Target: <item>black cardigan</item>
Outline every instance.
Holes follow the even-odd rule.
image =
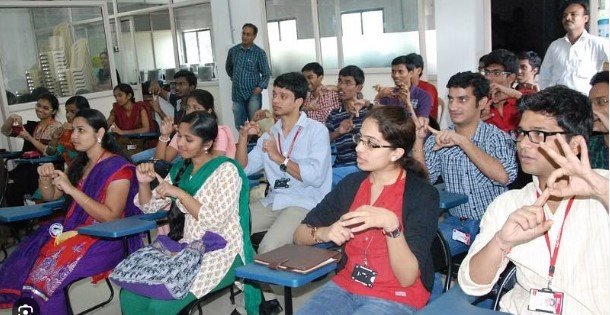
[[[403,197],[403,207],[402,224],[404,228],[404,237],[410,249],[417,258],[421,275],[421,279],[426,289],[431,292],[434,279],[434,272],[431,251],[432,242],[437,230],[439,212],[439,194],[435,187],[430,184],[427,179],[421,178],[411,171],[406,170],[406,185]],[[341,215],[347,213],[361,184],[368,176],[369,172],[356,172],[345,177],[315,208],[310,211],[302,223],[317,227],[330,226],[339,219]]]

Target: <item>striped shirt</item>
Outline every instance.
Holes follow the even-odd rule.
[[[326,121],[326,126],[331,133],[338,129],[342,121],[352,118],[354,126],[353,130],[336,138],[335,140],[336,152],[336,159],[333,166],[341,166],[356,165],[356,154],[355,149],[357,144],[353,140],[353,135],[359,133],[365,116],[372,107],[363,107],[359,113],[359,117],[352,117],[352,115],[341,106],[331,112]]]
[[[252,96],[252,92],[257,86],[262,89],[266,89],[268,85],[271,76],[271,72],[265,51],[255,44],[248,48],[244,48],[242,44],[238,44],[229,50],[225,66],[227,73],[233,82],[232,87],[232,100],[235,102],[243,102],[248,100]]]
[[[507,190],[507,184],[497,182],[484,175],[459,146],[448,147],[433,151],[436,140],[432,134],[425,142],[425,160],[429,173],[429,179],[433,184],[441,175],[445,183],[445,189],[449,192],[465,194],[469,198],[467,203],[450,209],[449,213],[454,216],[480,220],[489,204],[498,196]],[[509,177],[509,183],[513,182],[517,174],[516,150],[514,141],[504,132],[492,125],[483,122],[479,122],[476,132],[471,140],[475,145],[502,164]],[[451,125],[448,129],[455,130],[455,126]]]

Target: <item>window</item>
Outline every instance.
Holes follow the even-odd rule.
[[[268,22],[268,29],[269,41],[296,41],[297,39],[296,19],[288,19],[290,20],[276,21],[272,21]]]
[[[211,32],[209,29],[205,30],[183,31],[184,53],[186,57],[186,63],[191,64],[201,64],[214,62],[212,48]]]
[[[349,13],[343,13],[341,16],[343,35],[345,36],[376,35],[383,34],[383,10],[374,10],[370,11]]]

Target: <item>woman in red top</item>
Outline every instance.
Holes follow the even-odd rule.
[[[134,96],[133,90],[129,84],[120,84],[115,87],[113,91],[116,102],[113,105],[108,121],[111,131],[119,135],[138,133],[150,132],[153,125],[148,106],[145,102],[136,102]]]
[[[428,181],[421,165],[409,157],[415,138],[415,126],[408,112],[399,107],[384,106],[371,110],[365,119],[359,134],[355,135],[357,163],[362,172],[353,173],[340,182],[307,216],[294,233],[294,243],[306,245],[330,241],[345,247],[345,265],[332,280],[320,289],[318,293],[299,310],[298,314],[412,314],[425,305],[429,298],[433,280],[433,271],[430,247],[436,230],[439,211],[438,191]]]

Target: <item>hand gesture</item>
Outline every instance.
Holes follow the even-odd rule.
[[[158,100],[158,96],[156,94],[150,102],[149,101],[151,108],[152,108],[154,112],[159,113],[163,112],[162,111],[160,104]]]
[[[330,226],[323,228],[318,228],[318,239],[322,241],[327,242],[331,241],[336,244],[340,246],[353,238],[354,234],[350,230],[350,229],[345,227],[341,224],[341,220],[338,220]]]
[[[359,117],[360,111],[365,105],[366,107],[366,100],[362,99],[353,98],[353,99],[346,101],[346,111],[356,117]]]
[[[262,148],[263,152],[266,152],[271,160],[273,160],[277,157],[283,155],[278,151],[278,147],[274,136],[270,131],[268,132],[269,138],[262,141]]]
[[[176,127],[173,123],[173,118],[167,116],[161,121],[160,130],[161,136],[165,137],[169,137],[174,131]]]
[[[139,183],[143,183],[146,184],[150,183],[155,179],[157,174],[155,172],[153,163],[142,163],[136,166],[136,176]]]
[[[577,136],[580,148],[580,161],[577,155],[573,152],[563,135],[557,135],[557,139],[565,156],[562,155],[545,143],[541,143],[540,147],[560,168],[554,170],[548,178],[546,183],[551,195],[560,197],[583,196],[587,196],[606,193],[608,189],[608,180],[593,171],[590,166],[586,141],[582,136]],[[565,186],[558,185],[557,181],[566,177],[568,178],[568,184]],[[599,186],[598,182],[603,183]]]
[[[521,85],[528,90],[533,90],[537,92],[540,91],[540,87],[539,87],[538,83],[525,83]]]
[[[41,177],[48,177],[50,178],[54,176],[55,167],[54,166],[52,163],[44,163],[37,167],[37,172],[40,178]]]
[[[12,114],[7,118],[10,118],[12,121],[12,125],[15,126],[19,125],[23,125],[23,120],[21,116],[17,114]]]
[[[73,130],[74,128],[72,124],[73,123],[66,122],[62,125],[61,129],[62,128],[65,130],[63,131],[68,130]]]
[[[488,100],[480,109],[480,118],[482,121],[486,121],[495,116],[493,115],[495,114],[491,113],[491,104],[493,103],[492,99],[488,99]]]
[[[261,132],[259,127],[257,123],[255,122],[246,121],[240,128],[239,130],[239,134],[240,138],[242,138],[246,139],[250,136],[253,135],[257,135]]]
[[[72,193],[75,189],[75,188],[70,181],[65,173],[59,170],[54,170],[53,174],[50,176],[54,178],[53,179],[52,183],[58,190],[62,191],[67,194],[72,195]]]
[[[256,111],[253,117],[253,122],[256,122],[263,119],[272,117],[271,113],[266,109],[261,109],[257,111]]]
[[[417,121],[416,126],[416,137],[421,140],[425,140],[430,132],[429,128],[436,131],[436,130],[430,127],[429,126],[429,118],[427,117],[415,117],[414,119]]]
[[[376,85],[372,87],[377,91],[376,97],[375,95],[375,100],[377,100],[384,97],[390,97],[394,96],[394,87],[383,87],[379,85]]]
[[[124,131],[118,127],[114,122],[109,128],[111,130],[109,131],[117,134],[120,135],[124,134]]]
[[[171,184],[167,181],[162,178],[159,174],[155,173],[155,178],[159,181],[159,185],[155,188],[155,190],[157,194],[157,198],[161,199],[164,198],[168,197],[175,198],[179,198],[180,194],[186,193],[181,189]]]
[[[158,95],[161,91],[161,88],[159,84],[156,80],[151,80],[150,83],[149,89],[149,93],[154,96],[154,95]]]
[[[350,118],[351,119],[346,119],[342,121],[337,129],[341,134],[346,134],[352,131],[355,127],[352,119]]]
[[[384,208],[376,207],[368,205],[359,206],[355,211],[351,211],[341,216],[340,223],[343,227],[348,228],[352,234],[353,234],[373,228],[380,228],[386,231],[391,231],[396,229],[400,225],[397,216],[392,212]]]
[[[537,199],[533,205],[522,207],[510,214],[507,220],[501,229],[496,235],[503,249],[508,249],[520,244],[529,242],[533,239],[538,237],[550,229],[553,222],[552,220],[545,220],[543,207],[550,195],[549,191],[546,188],[541,195]]]

